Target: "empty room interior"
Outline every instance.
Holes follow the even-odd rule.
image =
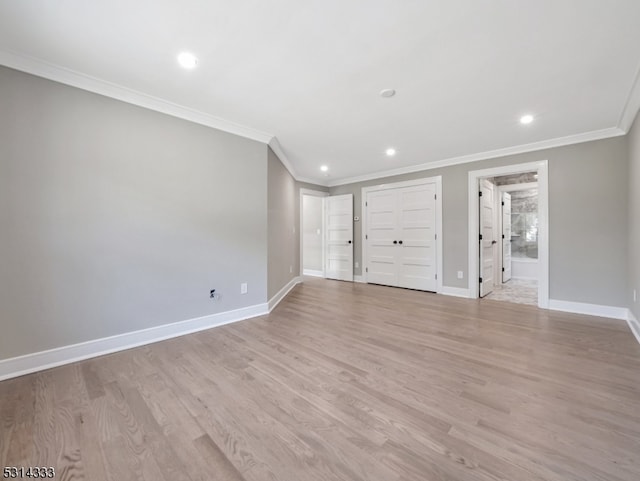
[[[640,3],[636,0],[500,1],[496,0],[249,2],[222,1],[142,2],[0,1],[0,467],[3,479],[202,481],[637,481],[640,477],[640,59]]]

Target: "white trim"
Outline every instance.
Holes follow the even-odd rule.
[[[640,108],[640,66],[634,78],[631,88],[627,97],[618,122],[618,127],[626,134],[632,126],[635,119]]]
[[[537,263],[538,261],[538,259],[525,257],[512,257],[512,259],[516,259],[516,262],[525,263]]]
[[[341,178],[329,181],[327,185],[331,187],[382,178],[397,175],[422,171],[473,162],[513,155],[580,143],[625,135],[625,131],[615,127],[604,129],[526,144],[473,154],[430,162],[358,176]]]
[[[465,298],[469,298],[469,289],[465,288],[452,287],[448,286],[443,286],[440,294],[449,296]]]
[[[537,278],[535,277],[517,276],[513,276],[513,274],[511,278],[513,280],[522,280],[533,281],[537,281]]]
[[[0,64],[18,70],[37,76],[142,107],[237,135],[268,144],[274,136],[272,134],[248,127],[187,107],[116,84],[69,69],[65,68],[34,58],[6,51],[0,51]]]
[[[307,276],[324,278],[324,272],[321,270],[303,269],[303,275]]]
[[[277,138],[274,136],[269,140],[268,145],[279,159],[280,161],[290,174],[295,180],[302,181],[296,174],[295,170],[293,166],[284,152]]]
[[[267,303],[247,307],[154,327],[66,346],[7,359],[0,360],[0,381],[11,378],[71,363],[160,341],[263,315],[269,312]]]
[[[640,343],[640,323],[635,317],[632,311],[629,309],[628,311],[627,322],[638,343]]]
[[[538,173],[538,223],[539,227],[538,240],[538,307],[547,308],[549,304],[549,238],[548,205],[549,201],[548,194],[548,160],[543,161],[515,164],[499,167],[473,171],[468,172],[468,264],[469,298],[478,298],[479,278],[478,270],[479,247],[478,242],[479,222],[477,214],[479,210],[478,183],[479,179],[483,178],[514,174],[534,171]]]
[[[578,302],[550,299],[549,302],[549,309],[558,311],[603,317],[626,320],[628,320],[628,309],[620,307],[599,305]]]
[[[299,193],[299,235],[300,269],[305,273],[303,257],[304,224],[303,213],[303,199],[304,195],[307,195],[321,197],[325,197],[330,196],[328,192],[312,190],[304,188],[300,188]],[[325,206],[323,201],[321,214],[322,218],[321,236],[322,264],[323,269],[320,271],[315,271],[322,273],[317,277],[325,277],[325,234],[324,236],[325,228]],[[313,274],[304,274],[307,275],[315,275]]]
[[[272,311],[296,285],[302,282],[302,278],[299,276],[293,278],[277,293],[268,301],[268,312]]]
[[[357,283],[366,283],[364,276],[360,275],[354,275],[354,282]]]
[[[436,230],[437,240],[436,244],[437,254],[437,260],[436,273],[437,277],[436,284],[436,292],[441,293],[443,285],[443,224],[442,201],[443,197],[442,190],[442,176],[431,177],[365,187],[361,187],[361,244],[362,266],[362,277],[364,282],[368,283],[366,267],[367,251],[367,245],[365,236],[367,235],[367,216],[366,211],[367,193],[376,191],[415,186],[425,184],[432,183],[436,183]]]

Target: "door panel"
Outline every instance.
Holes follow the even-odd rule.
[[[431,291],[437,291],[437,284],[436,275],[437,271],[436,232],[436,184],[425,184],[416,186],[399,189],[398,196],[398,221],[400,238],[398,264],[398,286],[408,288]]]
[[[511,260],[511,194],[505,192],[502,195],[502,264],[503,268],[502,277],[502,282],[506,282],[510,280],[512,275]]]
[[[333,279],[353,281],[353,198],[352,194],[347,194],[343,195],[326,197],[326,250],[326,277]]]
[[[479,241],[480,245],[480,276],[482,280],[480,283],[480,298],[488,295],[494,289],[494,248],[495,240],[494,217],[494,186],[487,178],[480,180],[480,190],[481,194],[480,201],[480,211],[479,215],[480,219],[480,233],[482,237]]]
[[[394,191],[388,190],[367,193],[367,249],[368,261],[366,265],[368,269],[367,278],[368,283],[388,285],[395,285],[397,276],[395,262],[395,257],[397,244],[393,244],[394,239],[397,243],[396,226],[396,209],[397,199]]]

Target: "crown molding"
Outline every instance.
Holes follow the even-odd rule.
[[[631,128],[640,108],[640,66],[637,72],[632,85],[619,119],[618,125],[620,129],[627,133]]]
[[[624,135],[625,131],[617,127],[605,129],[531,143],[473,154],[440,160],[394,169],[387,170],[358,176],[335,179],[329,182],[327,186],[331,187],[383,178],[398,175],[430,170],[444,167],[502,157],[547,149],[603,139]]]
[[[293,166],[284,152],[277,138],[273,136],[268,143],[268,145],[278,158],[283,165],[288,171],[295,180],[299,180],[299,179]]]
[[[288,159],[276,137],[272,134],[248,127],[187,107],[113,83],[31,57],[0,49],[0,65],[128,103],[260,142],[269,145],[295,180],[326,187],[331,187],[438,168],[546,149],[613,137],[626,134],[630,128],[640,108],[640,68],[637,73],[621,114],[617,127],[610,128],[490,151],[451,158],[357,176],[327,180],[298,176],[292,162]]]
[[[13,69],[111,98],[213,128],[263,143],[269,144],[274,135],[248,127],[187,107],[94,77],[46,62],[42,60],[8,51],[0,51],[0,64]]]

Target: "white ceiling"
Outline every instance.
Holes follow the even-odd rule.
[[[171,102],[165,110],[192,108],[194,120],[209,119],[211,124],[263,140],[275,135],[281,153],[298,178],[331,185],[389,170],[408,170],[448,159],[468,160],[498,154],[624,133],[637,110],[637,92],[633,90],[640,63],[640,0],[437,0],[309,0],[201,0],[102,0],[17,0],[0,2],[0,63],[61,80],[75,72],[103,81],[103,93],[119,86]],[[177,67],[176,55],[186,49],[198,56],[199,66],[190,72]],[[524,127],[517,121],[524,112],[536,115],[535,123]],[[384,100],[378,93],[383,88],[397,89],[397,96]],[[391,145],[399,152],[391,159],[383,153]],[[329,165],[329,178],[319,170],[322,164]],[[121,89],[120,98],[138,95]]]

